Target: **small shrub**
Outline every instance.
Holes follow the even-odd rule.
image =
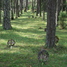
[[[66,26],[64,22],[66,17],[67,17],[67,16],[66,12],[60,12],[59,18],[60,20],[60,25],[61,29],[65,29]]]

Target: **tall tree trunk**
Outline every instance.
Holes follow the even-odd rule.
[[[26,0],[26,4],[24,12],[27,12],[28,8],[28,0]]]
[[[58,0],[56,0],[56,26],[57,26],[58,14],[58,3],[59,5]]]
[[[34,12],[34,2],[33,4],[34,0],[32,0],[32,12]]]
[[[0,1],[0,24],[1,22],[1,11],[2,5],[2,1]]]
[[[57,27],[58,23],[57,21],[60,19],[58,17],[60,12],[60,8],[61,0],[56,0],[56,25]]]
[[[45,11],[43,9],[43,20],[45,20]]]
[[[39,0],[37,0],[37,7],[36,16],[38,16],[40,10],[39,6],[40,8],[39,4]]]
[[[41,0],[37,0],[37,10],[36,15],[37,17],[39,13],[41,18]]]
[[[14,20],[14,2],[15,1],[11,0],[11,20]]]
[[[19,9],[18,0],[16,0],[16,18],[20,17],[19,16]]]
[[[67,3],[66,5],[66,15],[67,13]]]
[[[0,24],[1,22],[1,7],[0,9]]]
[[[56,15],[55,17],[56,9],[56,0],[48,0],[47,5],[48,3],[47,8],[47,27],[46,40],[46,45],[49,49],[50,48],[55,46],[55,33],[56,29],[55,24]]]
[[[10,19],[10,0],[4,0],[4,12],[3,25],[3,29],[8,30],[12,28],[11,26]]]
[[[20,7],[21,13],[22,15],[23,5],[23,0],[20,0]]]
[[[14,0],[14,15],[16,12],[16,0]]]
[[[45,20],[45,15],[47,3],[47,0],[43,0],[42,3],[43,15],[43,20]]]
[[[26,12],[28,9],[28,0],[26,0]]]
[[[39,4],[40,8],[40,12],[39,10],[40,14],[40,18],[41,16],[41,0],[39,2],[40,6]]]

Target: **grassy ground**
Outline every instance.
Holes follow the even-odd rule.
[[[44,46],[45,44],[45,38],[46,32],[44,32],[44,27],[45,29],[46,23],[46,22],[41,19],[43,18],[39,18],[39,17],[35,19],[36,18],[28,18],[28,15],[31,15],[28,13],[24,13],[22,16],[15,20],[11,21],[11,22],[13,29],[11,30],[4,30],[2,29],[2,25],[0,25],[0,67],[67,67],[67,29],[63,30],[60,30],[58,27],[57,30],[56,34],[59,38],[60,39],[58,45],[57,43],[58,47],[57,48],[49,49],[46,50],[49,52],[49,59],[47,63],[45,64],[41,64],[43,63],[38,62],[37,55],[40,49],[40,47]],[[16,43],[14,47],[11,49],[6,48],[7,43],[8,39],[14,39]],[[39,27],[42,27],[43,29],[39,29]]]

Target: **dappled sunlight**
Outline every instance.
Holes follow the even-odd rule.
[[[0,45],[1,43],[5,44],[7,40],[1,39],[0,40]]]
[[[58,56],[62,58],[65,57],[66,60],[67,54],[62,54]]]

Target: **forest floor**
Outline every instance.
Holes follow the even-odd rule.
[[[57,45],[57,48],[47,49],[47,50],[49,54],[49,58],[47,62],[45,63],[47,64],[45,64],[38,62],[38,52],[40,51],[41,47],[44,47],[45,46],[46,32],[45,33],[44,28],[46,28],[46,21],[44,21],[43,22],[42,17],[32,18],[32,14],[28,12],[23,14],[22,15],[22,16],[17,19],[11,21],[11,24],[13,29],[11,30],[3,30],[2,27],[1,23],[0,25],[0,67],[67,67],[67,29],[60,30],[59,26],[58,28],[57,26],[56,34],[59,38],[59,41]],[[14,47],[11,48],[13,49],[7,48],[7,41],[10,39],[14,39],[15,41],[16,42]],[[30,17],[30,18],[28,17],[29,15]],[[41,28],[41,29],[38,28],[42,27]]]

